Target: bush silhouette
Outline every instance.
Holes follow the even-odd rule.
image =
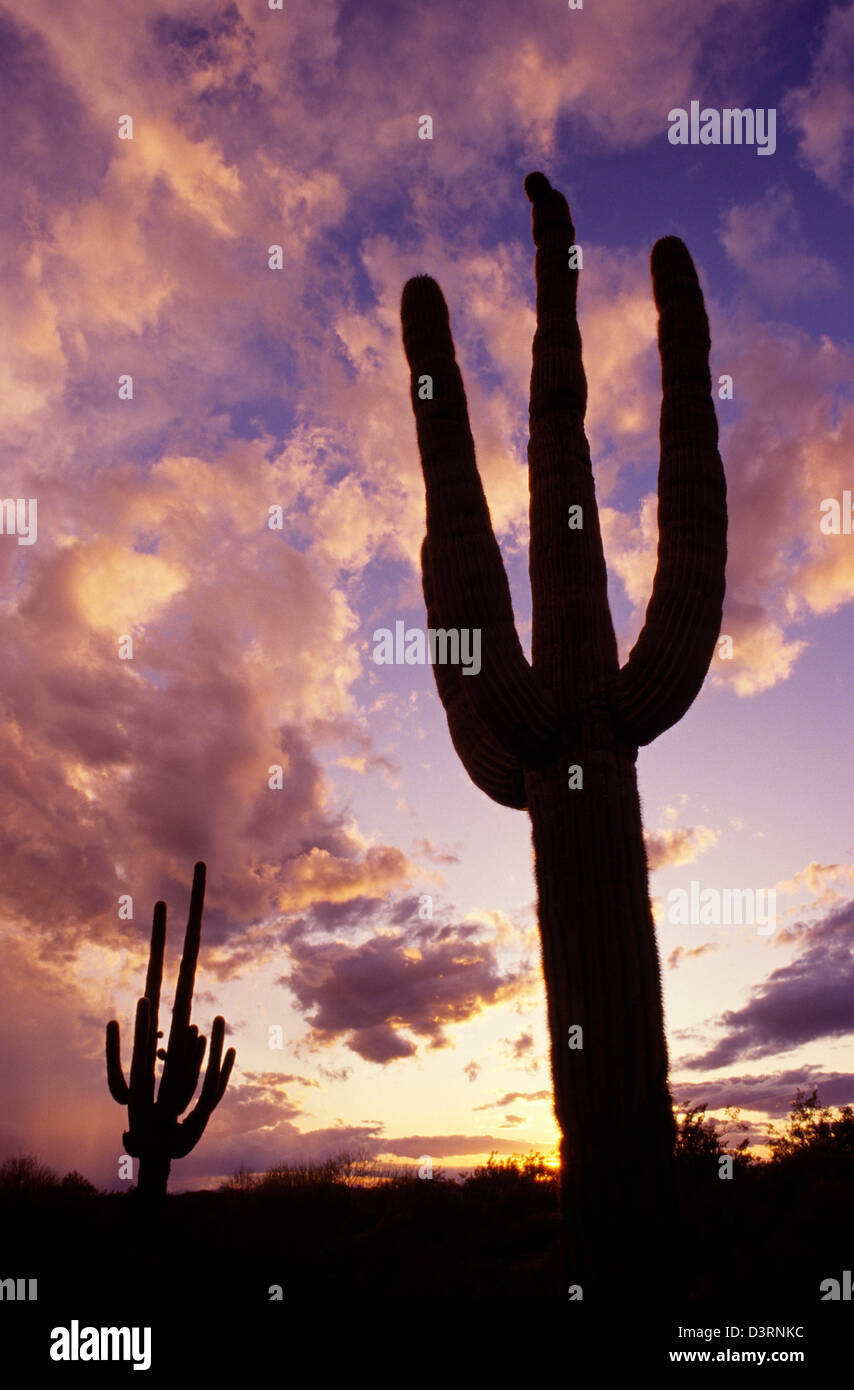
[[[822,1107],[818,1097],[818,1091],[815,1087],[808,1095],[799,1088],[793,1100],[784,1132],[779,1134],[773,1126],[769,1126],[769,1144],[772,1160],[778,1164],[823,1163],[831,1162],[835,1165],[854,1163],[854,1107],[848,1105],[841,1107],[835,1115],[833,1107]]]
[[[0,1193],[38,1197],[57,1191],[60,1187],[60,1179],[57,1173],[45,1165],[36,1156],[29,1154],[19,1154],[4,1161],[0,1166]]]

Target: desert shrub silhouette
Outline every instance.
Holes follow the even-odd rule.
[[[725,1142],[731,1128],[741,1132],[748,1130],[749,1126],[739,1118],[740,1112],[736,1106],[727,1109],[727,1125],[706,1116],[706,1104],[685,1107],[681,1120],[676,1117],[676,1135],[675,1152],[677,1160],[682,1162],[683,1166],[712,1163],[717,1164],[721,1157],[729,1155],[741,1168],[756,1161],[753,1155],[747,1152],[749,1136],[742,1138],[736,1146]]]
[[[0,1166],[0,1193],[7,1195],[16,1194],[36,1197],[59,1190],[61,1181],[58,1174],[32,1154],[21,1153],[5,1160]]]
[[[166,930],[166,902],[155,904],[145,994],[137,1004],[130,1084],[125,1081],[120,1060],[120,1032],[117,1020],[107,1024],[106,1037],[107,1074],[110,1092],[117,1103],[128,1106],[130,1128],[122,1135],[127,1153],[140,1159],[137,1191],[142,1198],[157,1200],[165,1197],[172,1159],[186,1156],[199,1141],[212,1112],[224,1094],[235,1058],[234,1047],[222,1057],[226,1021],[220,1015],[214,1019],[205,1079],[195,1107],[181,1123],[178,1118],[194,1097],[207,1042],[189,1022],[200,940],[205,885],[206,865],[201,861],[195,865],[189,914],[167,1048],[157,1049],[158,1019]],[[155,1063],[158,1058],[164,1063],[155,1100]]]
[[[773,1162],[817,1166],[830,1164],[850,1166],[854,1160],[854,1107],[848,1105],[838,1108],[838,1113],[834,1115],[834,1108],[821,1106],[816,1086],[809,1094],[799,1088],[792,1102],[785,1130],[780,1134],[774,1126],[770,1126],[768,1142]]]
[[[289,1161],[278,1164],[262,1173],[247,1172],[243,1166],[223,1184],[220,1190],[249,1191],[261,1192],[338,1184],[344,1187],[372,1187],[392,1182],[409,1181],[410,1177],[401,1166],[380,1162],[365,1149],[340,1151],[323,1160]]]
[[[516,633],[510,590],[480,479],[446,304],[438,285],[426,274],[407,281],[401,303],[403,342],[411,373],[411,397],[426,488],[426,534],[421,553],[424,597],[431,629],[481,629],[482,659],[476,676],[442,663],[432,667],[454,746],[473,782],[499,804],[530,812],[556,1115],[560,1126],[565,1277],[591,1299],[626,1286],[642,1259],[650,1297],[661,1297],[674,1218],[673,1177],[674,1136],[660,980],[635,767],[638,749],[682,718],[703,684],[719,633],[725,584],[727,500],[708,365],[710,338],[702,294],[689,252],[676,236],[657,241],[650,257],[662,370],[657,569],[642,631],[624,667],[619,666],[584,418],[586,387],[576,313],[577,271],[569,266],[575,232],[565,198],[538,172],[526,178],[536,248],[537,318],[531,379],[529,460],[532,660],[529,666]],[[581,1028],[582,1047],[569,1048],[569,1029]]]

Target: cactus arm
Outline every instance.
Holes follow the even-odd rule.
[[[200,940],[201,924],[205,893],[206,865],[199,861],[195,866],[188,920],[173,1010],[172,1027],[184,1031],[189,1025]]]
[[[183,1157],[198,1143],[210,1117],[223,1095],[229,1080],[236,1054],[233,1048],[229,1049],[223,1062],[222,1056],[225,1028],[225,1022],[223,1016],[217,1016],[213,1022],[207,1068],[201,1093],[195,1107],[178,1127],[178,1138],[174,1147],[174,1157]]]
[[[125,1082],[120,1061],[120,1032],[118,1022],[114,1021],[107,1025],[107,1065],[109,1090],[119,1104],[129,1105],[132,1092],[136,1103],[146,1098],[150,1104],[154,1097],[154,1071],[160,991],[161,987],[166,926],[166,904],[159,901],[155,906],[144,999],[148,1001],[148,1008],[141,1009],[142,1001],[138,1001],[131,1068],[131,1085]]]
[[[226,1052],[220,1076],[216,1094],[215,1105],[219,1103],[223,1096],[230,1078],[236,1055],[236,1050],[232,1047]]]
[[[149,962],[146,978],[145,996],[149,1001],[149,1028],[146,1055],[146,1074],[149,1079],[149,1098],[153,1103],[154,1095],[155,1060],[156,1056],[159,1010],[163,971],[167,917],[167,908],[165,902],[159,900],[154,907]]]
[[[564,712],[617,677],[617,645],[607,598],[607,576],[589,447],[584,430],[587,388],[576,308],[578,270],[569,267],[569,248],[575,243],[575,231],[567,201],[540,172],[525,179],[525,190],[532,204],[532,229],[535,246],[536,330],[533,338],[528,451],[530,494],[530,568],[532,599],[532,665],[544,689],[554,692]],[[569,529],[569,507],[581,506],[581,528]]]
[[[477,469],[464,389],[456,358],[445,299],[435,281],[425,275],[410,279],[404,287],[401,304],[403,344],[411,372],[411,395],[427,496],[427,529],[437,606],[448,628],[480,628],[483,664],[479,675],[467,678],[472,688],[467,694],[478,717],[489,725],[497,741],[511,756],[537,759],[549,743],[557,724],[552,701],[541,688],[526,660],[516,632],[509,585]],[[425,374],[433,380],[433,399],[419,400],[418,381]]]
[[[152,1025],[149,999],[145,997],[138,1000],[135,1018],[134,1040],[128,1103],[131,1132],[136,1131],[147,1122],[154,1102],[154,1074],[153,1059],[150,1060],[150,1040]],[[156,1019],[153,1026],[156,1034]]]
[[[494,801],[514,809],[525,809],[526,800],[523,770],[520,763],[503,749],[475,712],[465,690],[466,683],[478,677],[466,677],[452,664],[434,663],[433,670],[437,688],[445,713],[453,745],[470,779]],[[428,543],[425,538],[421,551],[423,587],[429,627],[444,627],[436,605]]]
[[[175,1096],[175,1111],[180,1114],[190,1103],[198,1082],[206,1045],[206,1039],[198,1034],[198,1028],[194,1026],[188,1030],[185,1047],[185,1055]]]
[[[221,1016],[217,1016],[213,1022],[211,1033],[210,1047],[204,1082],[198,1105],[209,1106],[211,1110],[215,1107],[218,1092],[222,1067],[222,1055],[225,1031],[225,1019]]]
[[[120,1030],[119,1023],[115,1019],[106,1025],[106,1058],[108,1086],[113,1099],[122,1105],[127,1105],[129,1101],[129,1089],[123,1073],[120,1057]]]
[[[679,720],[694,700],[708,671],[720,629],[725,583],[727,517],[725,476],[717,445],[718,436],[709,371],[710,332],[703,297],[694,265],[685,245],[675,236],[658,240],[651,255],[653,290],[659,313],[658,333],[663,393],[660,423],[659,536],[657,569],[644,625],[630,656],[616,679],[611,696],[612,709],[635,744],[646,744]]]
[[[153,918],[149,962],[146,978],[145,998],[148,1002],[148,1022],[143,1061],[140,1068],[139,1097],[146,1105],[154,1105],[155,1071],[159,1009],[164,959],[167,909],[164,902],[160,901],[155,904]],[[134,1051],[135,1056],[137,1043],[135,1038]]]
[[[188,1033],[199,947],[205,888],[206,866],[202,861],[195,865],[189,912],[174,1002],[166,1056],[158,1096],[159,1100],[181,1113],[177,1102],[191,1049]]]
[[[544,174],[535,172],[525,179],[525,191],[532,204],[532,232],[536,249],[535,266],[537,323],[533,341],[529,418],[533,423],[545,416],[575,416],[579,427],[576,442],[580,450],[586,452],[586,440],[580,427],[586,411],[587,385],[582,360],[582,346],[576,311],[578,270],[569,267],[568,252],[575,239],[575,231],[566,198],[551,186]]]
[[[135,1018],[134,1040],[130,1084],[131,1095],[138,1099],[144,1097],[147,1078],[146,1069],[150,1027],[150,1001],[144,996],[137,1003]]]

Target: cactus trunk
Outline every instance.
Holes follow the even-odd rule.
[[[556,1115],[561,1131],[561,1203],[564,1270],[589,1301],[604,1287],[636,1280],[641,1267],[647,1275],[651,1258],[663,1265],[654,1281],[659,1292],[667,1261],[661,1259],[664,1235],[672,1226],[673,1113],[667,1082],[667,1063],[658,954],[648,894],[647,871],[632,750],[591,747],[582,738],[569,757],[583,768],[584,789],[567,793],[567,757],[526,777],[533,840]]]
[[[136,1191],[140,1199],[158,1204],[167,1195],[168,1181],[171,1168],[171,1159],[159,1154],[144,1154],[139,1158],[139,1171]]]

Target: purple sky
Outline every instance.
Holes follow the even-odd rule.
[[[674,1098],[740,1107],[755,1126],[785,1113],[797,1087],[817,1085],[825,1103],[854,1103],[854,831],[849,813],[854,535],[822,533],[822,502],[854,488],[854,283],[849,269],[854,197],[854,7],[795,0],[731,0],[712,9],[663,0],[589,0],[581,11],[556,3],[336,3],[332,0],[179,4],[14,0],[0,5],[3,350],[0,365],[4,498],[38,499],[35,543],[0,534],[0,773],[2,1157],[22,1149],[115,1186],[125,1118],[105,1088],[103,1024],[120,1018],[126,1059],[156,898],[169,902],[169,1005],[195,859],[208,862],[208,895],[194,1017],[205,1028],[222,1011],[238,1053],[233,1081],[199,1148],[174,1168],[173,1186],[205,1184],[233,1171],[360,1146],[401,1161],[426,1155],[451,1167],[555,1144],[528,818],[488,802],[457,763],[429,667],[375,665],[375,629],[425,626],[418,560],[425,506],[399,323],[400,289],[414,272],[434,275],[449,305],[481,470],[527,645],[527,398],[533,325],[533,251],[523,175],[540,167],[569,199],[583,256],[578,308],[590,394],[587,419],[620,653],[627,655],[641,624],[654,570],[659,369],[647,257],[658,236],[681,235],[697,263],[711,324],[713,381],[732,376],[732,399],[716,398],[731,517],[723,632],[733,639],[685,720],[640,754],[638,766],[663,967]],[[776,147],[670,144],[668,113],[701,107],[776,110]],[[776,891],[777,929],[668,921],[669,893],[699,889]],[[117,919],[122,893],[133,895],[134,920]],[[418,139],[422,115],[433,116],[433,140]],[[119,399],[121,375],[133,376],[133,399]]]

